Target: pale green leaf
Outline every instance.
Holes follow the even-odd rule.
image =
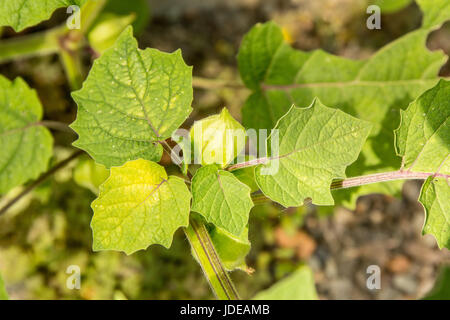
[[[4,282],[0,273],[0,300],[7,300],[9,299],[5,286]]]
[[[307,266],[301,266],[292,274],[276,283],[271,287],[257,294],[253,299],[256,300],[316,300],[318,299],[315,287],[314,276],[311,269]]]
[[[180,227],[188,225],[191,195],[183,180],[177,177],[172,176],[168,178],[165,169],[156,163],[140,159],[138,160],[130,161],[121,167],[113,167],[109,178],[100,187],[99,197],[92,204],[94,214],[91,225],[93,232],[94,241],[93,246],[94,250],[119,250],[129,254],[141,249],[145,249],[151,244],[160,244],[167,248],[171,246],[174,232]]]
[[[246,270],[247,268],[245,261],[245,258],[251,249],[251,245],[248,239],[248,228],[246,227],[242,233],[238,237],[224,230],[217,227],[212,227],[209,231],[212,240],[215,248],[225,268],[229,271],[236,269],[241,269]]]
[[[200,214],[210,223],[231,233],[236,236],[240,236],[248,223],[249,213],[253,205],[250,195],[250,188],[246,185],[238,180],[232,173],[218,169],[215,165],[208,165],[197,170],[193,178],[191,187],[193,199],[192,210]]]
[[[446,174],[450,174],[450,96],[450,81],[441,80],[435,87],[427,91],[416,100],[410,104],[406,111],[401,110],[401,126],[395,131],[396,139],[395,138],[397,154],[403,158],[403,168],[416,172],[426,172]]]
[[[265,195],[286,207],[302,205],[306,198],[311,198],[313,203],[319,205],[333,205],[334,201],[330,191],[331,181],[335,178],[345,178],[345,168],[356,160],[371,129],[371,123],[357,119],[337,109],[328,108],[317,99],[307,108],[300,108],[293,106],[288,113],[279,120],[275,128],[279,133],[279,149],[278,154],[271,154],[268,162],[255,168],[256,181]],[[270,135],[267,144],[272,144]]]
[[[52,151],[53,139],[49,131],[41,125],[40,121],[42,117],[43,109],[35,91],[29,88],[28,86],[22,79],[18,78],[12,82],[0,75],[0,148],[1,152],[0,163],[0,195],[14,187],[36,178],[47,169],[49,160],[52,155]]]
[[[16,31],[20,31],[28,27],[39,23],[44,20],[48,19],[55,10],[62,7],[67,7],[72,5],[76,5],[80,7],[88,0],[0,0],[0,26],[11,26]]]
[[[257,24],[243,39],[238,57],[240,73],[245,85],[253,91],[247,100],[242,111],[244,126],[248,128],[260,128],[271,129],[279,118],[287,112],[292,104],[301,107],[307,107],[315,97],[319,97],[324,104],[338,108],[358,118],[372,122],[374,126],[359,158],[349,169],[355,176],[398,169],[400,163],[393,146],[393,131],[399,120],[399,110],[405,107],[419,95],[436,84],[438,80],[437,76],[441,67],[448,58],[440,51],[430,52],[425,45],[429,30],[425,28],[409,33],[384,47],[367,60],[353,60],[332,55],[321,50],[306,52],[292,49],[283,39],[281,28],[272,22],[263,24]],[[359,195],[370,190],[363,188],[340,192],[355,192]],[[375,191],[383,192],[384,188]]]
[[[423,28],[436,28],[446,21],[450,19],[450,1],[446,0],[416,0],[422,10],[424,14],[423,23],[422,21]]]
[[[108,167],[121,165],[127,161],[141,158],[158,162],[162,154],[162,148],[158,142],[167,139],[183,123],[190,113],[193,94],[192,85],[192,68],[185,64],[179,51],[169,54],[153,49],[140,50],[132,33],[132,28],[128,27],[117,40],[116,44],[95,61],[90,73],[81,90],[72,94],[78,105],[78,118],[71,126],[80,135],[74,145],[88,152],[96,161]]]
[[[426,216],[423,231],[424,234],[431,234],[435,237],[440,248],[445,248],[450,249],[450,187],[449,183],[446,179],[429,177],[422,187],[421,193],[419,199],[425,209]]]

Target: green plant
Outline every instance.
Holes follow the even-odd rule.
[[[450,19],[450,3],[445,0],[417,0],[424,13],[423,26],[388,45],[367,60],[357,61],[335,56],[322,51],[304,52],[292,48],[284,41],[281,29],[272,22],[257,25],[244,37],[238,56],[239,69],[243,83],[252,92],[243,107],[243,126],[224,109],[221,113],[193,123],[187,143],[174,133],[190,115],[194,83],[205,84],[205,80],[192,78],[192,68],[186,65],[179,50],[170,54],[153,49],[139,49],[130,24],[136,17],[131,13],[101,14],[106,1],[50,1],[35,14],[30,14],[37,2],[18,8],[15,2],[0,1],[0,25],[10,25],[18,31],[49,17],[53,10],[62,5],[82,5],[81,30],[68,30],[66,26],[0,44],[0,61],[37,54],[59,53],[73,91],[72,96],[78,106],[78,115],[71,127],[79,136],[74,145],[88,153],[102,168],[89,168],[85,170],[110,170],[109,178],[99,187],[98,198],[91,204],[94,212],[91,224],[95,250],[118,250],[130,254],[156,243],[170,249],[174,232],[182,227],[191,245],[193,256],[200,264],[216,296],[221,299],[239,299],[228,272],[237,268],[246,269],[244,258],[250,249],[248,237],[248,221],[251,208],[260,201],[274,201],[286,207],[301,206],[307,201],[320,206],[340,204],[353,206],[358,196],[374,192],[397,193],[404,179],[425,179],[419,199],[426,211],[424,232],[434,235],[440,248],[450,248],[449,189],[448,180],[450,173],[449,145],[450,81],[438,77],[439,70],[447,59],[442,52],[431,52],[424,46],[428,34]],[[0,211],[5,212],[12,204],[61,167],[83,153],[79,151],[46,172],[52,153],[52,137],[48,128],[64,128],[63,124],[42,120],[42,106],[35,92],[21,79],[10,81],[0,76],[0,147],[4,155],[0,160],[0,194],[31,180],[38,179]],[[245,129],[271,129],[265,148],[260,146],[260,158],[249,157],[238,163],[234,161],[245,148]],[[98,55],[85,82],[78,52],[89,40]],[[309,270],[304,265],[292,277],[303,284],[305,291],[297,292],[300,298],[316,298]],[[255,298],[279,297],[280,293],[295,289],[289,281],[284,281]],[[159,163],[165,151],[181,169],[171,175]],[[119,26],[100,41],[96,34],[103,23]],[[173,152],[175,141],[184,154]],[[98,182],[88,185],[96,193]],[[190,164],[200,154],[202,161]],[[230,129],[234,136],[227,136]]]

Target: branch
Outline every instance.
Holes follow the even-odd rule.
[[[22,192],[12,199],[4,206],[0,210],[0,216],[5,213],[16,203],[22,198],[54,174],[54,173],[63,168],[72,161],[80,156],[85,152],[79,150],[66,159],[60,162],[43,174],[36,180],[24,189]]]

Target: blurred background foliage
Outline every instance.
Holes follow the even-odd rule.
[[[235,271],[232,275],[243,298],[249,298],[291,273],[305,262],[313,269],[319,299],[389,299],[422,298],[432,288],[441,268],[450,263],[449,250],[439,250],[430,236],[421,237],[420,232],[423,221],[423,209],[416,201],[420,186],[417,182],[407,182],[399,199],[381,195],[361,197],[354,212],[343,208],[318,212],[311,206],[295,209],[284,209],[272,204],[257,205],[251,213],[249,236],[252,248],[247,259],[248,271]],[[156,245],[130,256],[117,252],[92,252],[91,215],[90,205],[100,184],[109,174],[85,156],[62,170],[13,207],[8,213],[0,217],[0,271],[11,299],[197,299],[212,298],[209,288],[190,252],[189,246],[182,232],[177,232],[170,251]],[[255,23],[273,19],[284,28],[285,37],[294,47],[305,50],[320,48],[339,55],[354,58],[365,58],[382,46],[420,25],[421,13],[413,1],[401,1],[383,11],[381,30],[368,30],[365,26],[367,5],[375,3],[384,6],[383,1],[353,0],[188,0],[143,1],[133,2],[134,11],[123,0],[121,9],[112,9],[98,19],[98,34],[110,16],[133,17],[141,47],[153,47],[170,52],[180,48],[187,63],[194,66],[194,75],[231,81],[239,81],[235,57],[242,37]],[[45,118],[70,123],[75,119],[76,110],[61,66],[56,56],[44,56],[1,64],[0,72],[11,79],[21,75],[37,91],[45,109]],[[195,91],[193,115],[184,125],[188,129],[194,120],[217,112],[226,105],[236,118],[240,119],[240,109],[248,92],[227,88]],[[53,162],[63,159],[74,151],[69,147],[75,136],[67,133],[54,132],[56,149]],[[428,48],[450,52],[450,25],[430,34]],[[371,291],[366,288],[367,268],[372,263],[382,268],[382,290]],[[81,290],[70,290],[66,288],[67,268],[71,265],[81,266]],[[56,25],[66,18],[65,10],[58,10],[50,20],[23,32],[30,33]],[[428,297],[450,297],[447,288],[438,285]],[[0,205],[21,191],[18,187],[0,200]],[[5,28],[2,35],[3,40],[16,36],[11,29]],[[91,52],[85,50],[86,67],[92,62]],[[440,74],[450,76],[450,68],[448,63]],[[440,278],[448,281],[448,272],[445,268]],[[168,158],[163,158],[162,162],[168,165]]]

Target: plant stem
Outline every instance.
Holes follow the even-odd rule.
[[[196,259],[199,263],[216,297],[221,300],[240,300],[239,296],[227,272],[224,268],[214,246],[207,230],[204,224],[191,217],[189,226],[185,229],[185,233],[189,241]]]
[[[65,33],[66,29],[65,27],[58,27],[41,32],[10,39],[4,40],[0,42],[0,63],[7,62],[19,58],[25,58],[33,56],[39,56],[57,53],[60,48],[59,38]]]
[[[36,125],[40,125],[45,127],[51,129],[59,131],[71,133],[75,134],[75,132],[65,123],[57,121],[47,120],[43,120],[38,122],[37,121]]]
[[[80,156],[85,152],[79,150],[74,153],[69,157],[55,165],[49,170],[43,174],[36,180],[26,187],[22,192],[12,199],[4,206],[0,210],[0,216],[5,213],[5,212],[22,198],[29,193],[38,186],[45,181],[56,172],[64,167],[72,161]]]
[[[431,176],[447,178],[447,180],[450,176],[448,175],[438,173],[416,172],[407,171],[401,170],[397,170],[399,171],[386,172],[362,176],[343,179],[337,179],[333,181],[330,187],[332,189],[342,189],[376,183],[397,180],[409,180],[413,179],[424,180]]]
[[[62,49],[59,53],[61,61],[63,65],[71,90],[74,91],[80,89],[84,80],[85,76],[83,70],[83,65],[81,59],[79,50],[73,51]]]
[[[231,171],[237,170],[243,168],[254,166],[261,164],[263,164],[270,160],[269,158],[263,157],[264,158],[259,158],[250,160],[245,162],[240,163],[229,166],[226,170]]]
[[[242,83],[238,82],[229,81],[223,80],[213,79],[198,77],[193,77],[192,83],[195,88],[210,90],[211,89],[221,89],[225,88],[240,89],[246,89],[246,88]]]

